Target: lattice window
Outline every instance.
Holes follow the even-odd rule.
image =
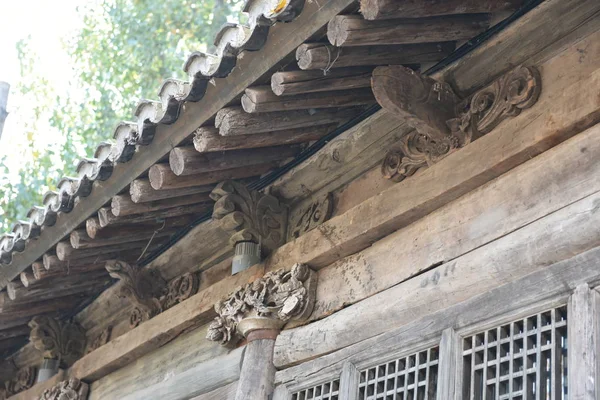
[[[335,379],[335,380],[318,385],[314,386],[310,388],[299,391],[292,394],[292,400],[339,400],[339,379]]]
[[[435,400],[436,396],[439,358],[439,348],[435,347],[367,369],[360,372],[359,395],[359,400],[374,400],[378,399],[389,400]]]
[[[465,338],[463,342],[463,400],[567,400],[567,307],[561,307],[535,315]]]

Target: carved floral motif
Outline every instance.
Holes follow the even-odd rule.
[[[110,338],[112,331],[112,326],[108,326],[97,336],[95,338],[88,346],[86,352],[87,353],[89,353],[99,348],[107,343],[110,339]]]
[[[137,267],[124,262],[114,260],[106,262],[106,269],[112,277],[120,279],[123,283],[118,296],[128,299],[135,306],[130,315],[130,326],[134,328],[169,308],[183,301],[197,292],[198,286],[198,280],[195,274],[187,273],[170,281],[168,284],[154,271]]]
[[[7,398],[27,389],[31,388],[35,383],[37,374],[37,369],[34,367],[26,367],[18,370],[16,376],[12,380],[4,382],[4,396]]]
[[[252,318],[266,318],[272,320],[280,327],[290,320],[302,320],[309,316],[313,309],[316,286],[316,275],[306,264],[295,264],[290,271],[279,270],[267,274],[263,277],[238,289],[223,300],[214,305],[218,315],[209,327],[207,338],[225,345],[237,342],[245,332],[239,328],[239,324],[244,320]]]
[[[474,94],[459,104],[458,117],[447,122],[454,133],[464,133],[467,143],[491,131],[505,119],[519,115],[522,110],[532,107],[538,100],[541,90],[541,78],[538,71],[533,67],[520,66],[501,77],[488,86]]]
[[[70,379],[59,383],[50,389],[45,390],[37,400],[84,400],[87,398],[88,390],[88,385],[75,378]]]
[[[287,208],[283,205],[273,196],[250,190],[240,183],[233,181],[226,181],[221,183],[211,192],[210,197],[216,202],[213,211],[213,218],[221,221],[221,227],[232,235],[230,241],[233,246],[236,242],[251,241],[258,243],[269,252],[284,244],[285,240],[287,212]]]
[[[448,120],[447,124],[450,129],[450,133],[440,130],[435,134],[434,130],[422,129],[424,124],[413,124],[418,128],[402,138],[395,149],[391,150],[384,159],[381,168],[383,176],[388,179],[399,182],[414,174],[418,169],[432,165],[459,148],[463,147],[472,141],[491,131],[505,119],[519,115],[521,110],[532,107],[538,99],[541,89],[541,77],[535,68],[521,66],[504,75],[485,88],[477,92],[457,105],[456,117]]]
[[[290,231],[288,235],[290,239],[297,238],[317,227],[329,219],[333,211],[333,199],[331,193],[330,193],[310,203],[306,208],[302,209],[300,213],[291,220],[290,225]]]
[[[31,327],[30,340],[34,347],[43,353],[44,358],[53,359],[59,359],[61,366],[69,366],[83,355],[86,343],[86,338],[84,330],[77,323],[65,322],[44,316],[36,316],[30,321],[29,326]]]

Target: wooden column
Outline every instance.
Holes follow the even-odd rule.
[[[568,367],[569,399],[574,400],[588,400],[597,399],[600,392],[597,388],[600,376],[600,371],[597,358],[600,353],[600,342],[599,338],[600,326],[600,294],[586,284],[580,284],[575,290],[568,303]]]
[[[312,313],[316,291],[316,274],[305,264],[296,264],[289,270],[282,269],[268,273],[258,280],[240,287],[228,297],[215,304],[216,317],[209,327],[207,338],[225,345],[234,345],[245,337],[248,343],[246,348],[236,393],[235,400],[267,400],[272,398],[274,390],[275,367],[273,363],[275,340],[280,331],[287,322],[305,320]],[[282,397],[279,392],[276,397]]]
[[[439,373],[438,380],[437,400],[448,400],[455,399],[456,391],[456,380],[459,364],[459,352],[460,338],[452,328],[449,328],[443,331],[440,343]]]
[[[276,371],[273,362],[273,352],[276,338],[279,332],[278,330],[265,329],[253,331],[248,336],[248,340],[242,364],[241,371],[236,393],[235,400],[245,400],[249,399],[262,400],[268,400],[273,392],[274,379]]]

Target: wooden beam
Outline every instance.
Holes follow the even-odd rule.
[[[179,189],[203,185],[212,184],[231,179],[235,180],[257,176],[260,176],[276,166],[274,162],[265,163],[242,167],[184,176],[179,176],[175,175],[168,164],[156,164],[150,168],[149,173],[150,183],[155,190],[168,190]]]
[[[456,45],[452,42],[445,42],[441,43],[425,43],[416,45],[376,46],[350,47],[342,48],[320,43],[310,43],[299,46],[296,51],[296,57],[299,67],[303,70],[317,70],[334,71],[338,68],[385,65],[416,64],[440,61],[454,51]]]
[[[206,203],[196,204],[176,207],[157,211],[149,212],[142,214],[135,214],[122,217],[117,217],[112,214],[112,210],[108,207],[99,209],[98,211],[100,226],[102,228],[113,225],[128,225],[142,222],[146,223],[150,221],[179,217],[185,215],[195,214],[200,215],[213,206]]]
[[[190,399],[191,400],[234,400],[237,388],[238,380],[220,388],[216,389],[212,391]],[[278,400],[275,397],[274,400]]]
[[[179,216],[162,220],[143,222],[137,224],[109,226],[104,228],[100,227],[100,223],[97,218],[89,219],[86,224],[85,234],[79,230],[73,231],[77,237],[76,242],[82,247],[88,246],[93,247],[92,243],[96,240],[101,242],[113,240],[115,241],[126,240],[132,235],[137,235],[142,231],[149,231],[153,232],[159,230],[170,230],[184,226],[189,224],[189,218],[185,216]],[[71,242],[73,246],[72,238]]]
[[[523,0],[447,0],[442,2],[435,0],[360,0],[360,11],[364,18],[368,20],[402,18],[419,18],[444,15],[463,14],[490,13],[502,11],[513,11],[519,8],[523,4]]]
[[[544,61],[548,55],[561,49],[589,33],[584,31],[591,29],[595,31],[598,25],[590,16],[596,15],[600,10],[600,3],[593,0],[546,0],[502,31],[495,35],[483,44],[467,55],[448,67],[445,71],[443,80],[449,83],[457,90],[459,95],[472,93],[476,89],[485,85],[502,73],[522,64],[533,57],[527,64],[532,66],[537,62]],[[556,42],[565,37],[565,43]],[[560,25],[552,22],[557,20],[561,21]],[[579,29],[582,25],[587,25],[587,28]]]
[[[296,262],[304,262],[314,267],[322,267],[342,257],[364,249],[376,240],[419,219],[425,215],[517,166],[600,121],[600,101],[588,80],[600,70],[600,56],[591,56],[581,59],[576,47],[572,47],[549,59],[539,66],[544,87],[538,101],[534,107],[523,111],[520,115],[503,123],[491,132],[427,169],[420,172],[418,176],[403,181],[356,206],[343,215],[332,218],[320,227],[283,246],[272,254],[269,262],[269,268],[278,268]],[[308,190],[323,184],[323,174],[315,174],[323,162],[314,157],[287,174],[297,179],[302,175],[303,188],[285,182],[284,177],[274,184],[272,189],[285,198],[301,197]],[[591,50],[588,54],[600,55],[599,32],[595,32],[579,42]],[[387,114],[377,114],[382,121],[389,122]],[[335,178],[337,172],[333,169],[327,173]],[[565,68],[576,73],[564,74]],[[552,116],[552,124],[547,123],[548,116]],[[335,231],[335,241],[329,233]],[[315,182],[313,187],[305,182]]]
[[[297,146],[278,146],[255,149],[247,149],[215,153],[201,154],[192,146],[188,147],[179,147],[172,150],[169,159],[169,165],[173,173],[178,176],[184,176],[250,166],[283,160],[295,156],[301,149]]]
[[[20,304],[46,301],[50,301],[56,298],[82,293],[92,294],[98,291],[110,283],[111,279],[105,271],[99,270],[83,274],[75,274],[53,279],[45,286],[37,286],[33,288],[27,288],[14,282],[9,283],[7,287],[7,292],[10,299]]]
[[[453,305],[494,290],[501,284],[508,283],[545,269],[550,265],[570,258],[575,254],[583,253],[600,245],[600,215],[596,208],[600,200],[600,191],[593,195],[571,204],[512,233],[435,268],[428,269],[417,278],[407,280],[385,291],[370,297],[352,306],[347,307],[324,319],[299,328],[282,331],[277,340],[275,354],[275,365],[280,368],[300,363],[367,339],[412,322]],[[324,285],[320,275],[319,286]],[[427,236],[425,240],[437,240]],[[386,324],[377,324],[384,319]]]
[[[158,191],[152,188],[150,181],[146,179],[136,179],[131,183],[130,192],[132,201],[136,203],[141,203],[161,200],[203,193],[210,193],[215,186],[211,184],[207,185],[202,185],[166,191]]]
[[[210,127],[204,128],[200,128],[195,132],[194,143],[196,151],[205,153],[265,147],[280,145],[287,145],[307,142],[320,139],[335,128],[336,124],[318,126],[305,128],[290,129],[285,131],[269,132],[251,135],[229,136],[221,136],[218,129]]]
[[[195,204],[212,202],[207,194],[200,194],[179,197],[151,202],[137,203],[133,202],[128,194],[115,196],[112,200],[111,205],[112,214],[117,217],[121,217],[129,215],[140,214],[164,210],[176,207],[185,206]]]
[[[241,100],[242,108],[248,113],[276,112],[281,111],[333,108],[366,105],[375,103],[375,99],[372,92],[369,88],[365,88],[319,93],[310,93],[284,97],[277,96],[272,90],[270,86],[259,86],[246,89],[245,93]]]
[[[370,87],[372,68],[366,67],[358,67],[356,68],[335,68],[326,72],[322,71],[293,71],[277,72],[271,76],[271,86],[272,92],[278,96],[326,92],[336,90],[342,90],[364,88]]]
[[[111,341],[109,345],[105,345],[81,358],[71,368],[70,375],[82,379],[94,381],[128,364],[143,355],[162,346],[176,337],[182,332],[194,326],[201,325],[214,316],[213,305],[229,293],[232,287],[236,287],[254,280],[263,275],[263,266],[257,265],[220,282],[202,291],[151,319],[143,323],[134,329]]]
[[[506,323],[508,314],[513,318],[523,318],[547,309],[564,305],[575,288],[582,283],[599,284],[600,278],[597,266],[600,261],[600,248],[596,248],[557,263],[543,267],[539,271],[514,280],[509,280],[478,296],[471,297],[464,302],[448,303],[438,311],[424,313],[397,325],[389,325],[388,330],[384,333],[343,348],[325,356],[279,371],[276,376],[276,383],[292,383],[338,372],[345,362],[356,362],[366,359],[390,358],[390,349],[405,348],[439,343],[439,338],[443,331],[449,328],[469,334],[474,324],[494,326]],[[389,300],[393,294],[391,289],[376,296]],[[445,277],[440,281],[439,290],[446,288],[449,283]],[[357,319],[369,316],[369,313],[354,316]],[[541,282],[544,286],[544,290],[539,290]],[[437,269],[443,272],[443,265]],[[513,301],[507,302],[508,297]]]
[[[266,114],[251,114],[247,113],[240,107],[229,107],[219,111],[216,116],[215,125],[219,130],[220,135],[224,136],[241,135],[247,135],[292,129],[303,128],[325,125],[344,122],[356,115],[356,110],[319,110],[312,112],[308,110],[286,111],[275,112]]]
[[[429,43],[465,40],[471,39],[488,28],[490,23],[490,16],[479,14],[474,15],[460,15],[415,19],[408,19],[368,21],[357,15],[346,15],[334,17],[328,24],[327,36],[331,44],[335,46],[361,46]]]

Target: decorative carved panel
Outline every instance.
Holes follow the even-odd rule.
[[[505,119],[519,115],[522,110],[531,107],[537,102],[541,89],[541,77],[535,68],[521,66],[504,75],[488,86],[470,96],[466,99],[457,103],[453,118],[449,118],[446,123],[450,130],[433,130],[431,121],[422,107],[416,107],[420,114],[408,106],[415,95],[396,96],[400,102],[395,107],[402,110],[403,115],[411,114],[405,120],[417,129],[404,136],[394,149],[387,154],[382,163],[382,174],[388,179],[399,182],[414,174],[418,169],[432,165],[459,148],[463,147],[472,141],[491,131]],[[420,90],[412,89],[408,91],[419,93],[423,91],[422,85],[413,76],[412,83],[418,85]],[[449,115],[445,104],[440,111],[440,115]],[[428,115],[437,115],[436,110],[431,108]],[[433,88],[435,86],[430,82],[425,86]],[[388,97],[388,103],[393,101]],[[422,129],[425,124],[428,128]]]
[[[122,281],[122,285],[119,293],[120,297],[128,299],[135,307],[130,316],[130,326],[133,328],[169,308],[188,298],[197,292],[198,286],[198,279],[195,274],[187,273],[172,280],[167,284],[163,278],[156,272],[148,269],[143,269],[125,262],[112,260],[106,263],[106,268],[111,276]]]
[[[218,315],[210,325],[207,337],[210,340],[219,342],[224,345],[229,344],[234,344],[252,330],[269,328],[274,329],[280,329],[287,322],[291,320],[302,320],[307,318],[313,310],[316,287],[316,275],[306,264],[295,264],[290,271],[280,270],[272,272],[253,282],[239,288],[228,297],[215,305],[215,309]]]
[[[59,383],[52,388],[44,391],[38,400],[86,400],[88,393],[88,385],[76,378],[72,378],[70,379]]]
[[[112,326],[108,326],[89,343],[87,348],[86,350],[86,354],[91,352],[99,348],[105,344],[110,340],[110,338],[112,331]]]
[[[86,344],[86,338],[84,330],[78,324],[70,322],[64,322],[56,319],[43,316],[36,316],[30,321],[29,325],[31,328],[30,341],[36,349],[42,352],[44,358],[60,360],[61,366],[67,367],[83,356]]]
[[[505,119],[519,115],[523,109],[531,108],[537,101],[541,92],[541,78],[539,72],[533,67],[520,66],[501,77],[488,86],[472,95],[459,104],[457,112],[458,117],[447,121],[453,133],[465,135],[467,143],[491,131]]]
[[[315,228],[325,222],[331,217],[333,210],[333,197],[331,193],[329,193],[313,201],[306,207],[301,210],[290,218],[288,238],[291,240],[299,237]]]
[[[236,242],[251,241],[259,243],[266,252],[270,252],[285,243],[287,212],[287,207],[279,202],[277,198],[271,195],[264,194],[254,190],[250,190],[240,183],[233,181],[226,181],[218,184],[209,196],[216,202],[213,211],[213,219],[220,220],[222,229],[232,234],[230,241],[233,246]]]
[[[31,388],[35,383],[37,375],[37,368],[33,367],[26,367],[20,369],[12,380],[4,382],[4,393],[5,399],[27,389]]]

